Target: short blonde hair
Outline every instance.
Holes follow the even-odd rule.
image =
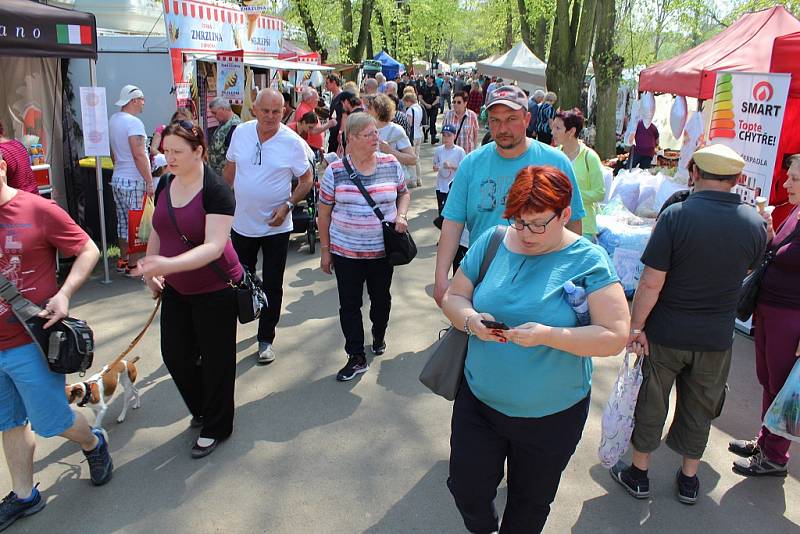
[[[550,91],[545,94],[544,101],[551,104],[555,103],[557,99],[557,96],[555,92]]]
[[[415,96],[416,98],[416,90],[414,86],[412,85],[406,85],[403,92],[405,97],[406,94],[411,94]]]
[[[349,138],[362,132],[367,127],[370,125],[376,125],[375,119],[367,113],[363,112],[359,112],[348,115],[345,128],[345,135]]]
[[[358,86],[355,82],[351,81],[349,81],[344,84],[342,88],[344,92],[345,91],[348,92],[358,97],[360,92]]]
[[[395,115],[396,107],[392,99],[385,94],[380,93],[375,95],[369,95],[369,98],[364,102],[368,109],[373,111],[378,120],[386,123],[391,122]]]

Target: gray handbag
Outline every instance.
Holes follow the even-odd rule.
[[[464,376],[464,368],[468,345],[469,335],[451,325],[440,337],[437,345],[419,376],[419,380],[434,393],[450,401],[454,400],[459,389]],[[507,231],[507,227],[498,225],[493,233],[482,261],[478,277],[475,284],[476,288],[483,279]]]

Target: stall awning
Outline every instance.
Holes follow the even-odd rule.
[[[1,0],[0,5],[0,55],[24,57],[60,57],[97,59],[96,21],[93,14],[70,10],[43,4],[30,0]]]
[[[674,58],[660,62],[640,72],[639,90],[680,95],[704,99],[712,99],[715,85],[716,71],[769,72],[774,42],[776,37],[800,31],[800,22],[781,5],[772,8],[743,16],[722,32],[696,47]]]
[[[296,62],[264,57],[258,57],[244,53],[244,63],[247,66],[259,68],[278,70],[315,71],[333,71],[333,67],[308,63]],[[195,60],[211,62],[217,62],[217,54],[191,53],[186,53],[185,58],[189,60]]]

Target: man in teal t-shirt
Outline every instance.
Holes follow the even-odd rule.
[[[434,298],[439,305],[449,285],[449,271],[458,248],[458,241],[464,227],[469,231],[471,242],[479,237],[488,229],[502,222],[506,196],[519,171],[528,165],[552,165],[569,177],[573,187],[573,193],[571,201],[572,215],[567,228],[581,236],[582,232],[581,219],[586,215],[571,163],[561,151],[526,137],[526,130],[530,117],[528,110],[528,98],[522,90],[515,86],[504,86],[493,91],[487,100],[490,130],[494,141],[470,153],[462,162],[455,176],[442,214],[444,218],[437,254],[434,293]]]

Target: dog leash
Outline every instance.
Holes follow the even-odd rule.
[[[127,356],[136,346],[141,340],[151,325],[161,304],[161,297],[160,294],[156,300],[155,306],[142,329],[129,345],[118,357],[105,367],[105,370],[101,372],[100,376],[102,377]]]

